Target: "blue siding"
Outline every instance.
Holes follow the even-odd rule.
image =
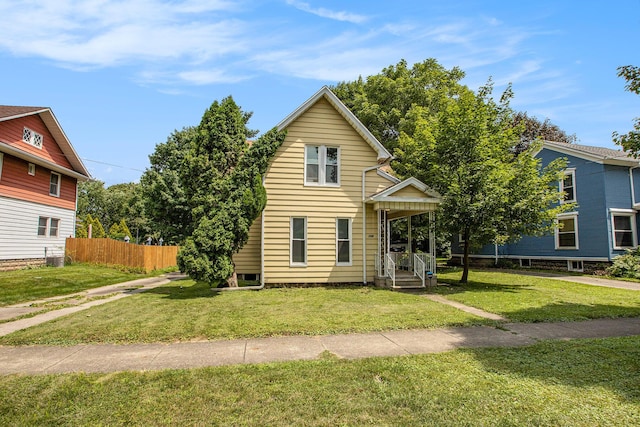
[[[624,251],[613,251],[610,208],[632,209],[631,186],[628,167],[605,165],[572,156],[564,155],[545,148],[538,155],[544,166],[559,157],[565,157],[568,161],[567,168],[575,168],[576,207],[573,211],[578,213],[578,249],[555,249],[555,237],[553,233],[540,237],[525,236],[520,241],[499,247],[498,254],[504,256],[531,258],[585,259],[594,258],[610,259]],[[640,170],[635,170],[634,175],[634,183],[636,195],[636,202],[640,202]],[[493,245],[488,245],[475,253],[479,255],[494,255],[495,251]]]

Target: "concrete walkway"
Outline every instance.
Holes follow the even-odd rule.
[[[566,275],[557,273],[516,270],[512,274],[532,275],[530,276],[542,277],[557,280],[573,282],[597,286],[633,290],[640,290],[640,283],[636,282],[630,282],[619,280],[600,278],[602,277],[590,276]],[[511,272],[506,269],[501,272]]]
[[[295,336],[239,340],[119,345],[34,346],[0,346],[0,374],[38,374],[80,372],[111,372],[129,370],[153,370],[317,359],[327,352],[341,358],[351,359],[380,356],[394,356],[435,353],[461,348],[521,346],[533,344],[540,340],[553,339],[599,338],[640,335],[640,318],[602,319],[579,322],[533,323],[502,323],[499,329],[486,326],[429,330],[404,330],[362,334],[349,334],[318,336]],[[78,311],[151,289],[184,276],[178,275],[167,275],[98,288],[72,295],[76,298],[87,298],[87,302],[22,319],[0,324],[0,336]],[[606,286],[640,290],[640,284],[577,276],[565,276],[531,272],[533,274],[556,279]],[[507,321],[500,316],[448,300],[442,296],[429,294],[427,298],[492,320]],[[31,307],[34,302],[0,308],[0,316],[12,316],[10,310],[17,310]],[[36,302],[67,301],[70,295]],[[102,296],[109,296],[101,299],[90,299]]]
[[[500,329],[489,327],[452,328],[432,330],[404,330],[375,333],[314,336],[294,336],[270,338],[162,344],[103,345],[0,347],[0,374],[41,374],[83,372],[110,372],[130,370],[150,370],[171,369],[318,359],[327,351],[340,358],[352,359],[383,356],[397,356],[443,352],[459,348],[500,347],[512,347],[530,345],[544,339],[558,339],[595,338],[640,335],[640,319],[627,318],[623,319],[604,319],[580,322],[542,323],[529,324],[517,323],[503,324]]]

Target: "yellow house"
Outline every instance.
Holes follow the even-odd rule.
[[[401,275],[408,285],[424,286],[426,276],[435,272],[434,240],[430,235],[430,254],[395,253],[390,251],[390,220],[428,212],[431,220],[439,202],[439,195],[414,178],[401,181],[382,170],[393,157],[343,103],[325,86],[278,124],[278,129],[287,131],[286,139],[273,158],[264,179],[267,196],[266,208],[252,226],[249,242],[234,258],[239,277],[259,279],[261,284],[309,283],[369,283],[384,280],[392,286],[401,287]]]

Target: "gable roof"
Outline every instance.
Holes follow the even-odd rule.
[[[547,149],[567,155],[573,156],[598,163],[605,164],[625,166],[636,166],[640,165],[639,161],[626,152],[621,150],[617,150],[601,147],[573,144],[562,143],[549,141],[543,141],[542,149]]]
[[[440,203],[441,199],[441,195],[423,183],[415,177],[411,177],[403,181],[397,183],[369,197],[368,200],[373,202],[380,201],[415,201],[435,203]],[[425,194],[420,200],[409,200],[405,197],[398,197],[393,195],[408,187],[412,187]]]
[[[0,105],[0,122],[5,121],[12,120],[32,115],[39,115],[42,120],[65,156],[73,168],[72,175],[80,179],[86,179],[90,178],[90,174],[61,127],[55,116],[50,108],[46,107],[14,106]],[[46,166],[55,170],[66,169],[34,156],[28,155],[35,158],[29,160],[39,163],[46,163]],[[25,157],[29,153],[24,153]],[[13,153],[18,155],[21,153]]]
[[[288,126],[308,110],[312,106],[322,98],[326,99],[361,136],[371,147],[377,154],[377,158],[379,162],[383,162],[392,158],[392,156],[386,149],[346,106],[339,99],[327,86],[323,86],[322,88],[290,114],[277,125],[278,130],[282,130]]]

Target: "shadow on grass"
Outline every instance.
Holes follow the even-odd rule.
[[[466,349],[461,351],[472,354],[487,371],[502,374],[516,375],[543,381],[547,383],[585,389],[601,387],[612,391],[624,399],[631,401],[640,401],[640,336],[599,339],[583,339],[568,341],[546,341],[527,347],[514,348]]]
[[[212,298],[217,296],[220,294],[219,289],[215,288],[204,282],[194,282],[188,279],[186,279],[173,281],[170,286],[160,286],[145,291],[144,294],[150,294],[161,295],[168,299],[181,300],[203,298]],[[184,281],[184,285],[180,283]]]

